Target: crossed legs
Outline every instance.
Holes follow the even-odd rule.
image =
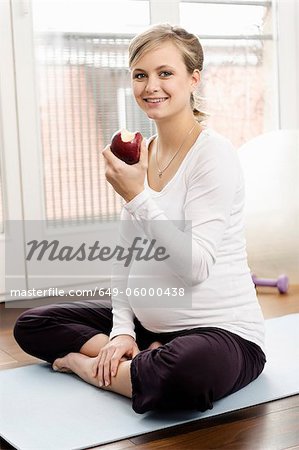
[[[142,329],[137,323],[135,332],[139,339],[138,346],[141,350],[132,360],[121,361],[116,376],[112,377],[111,384],[103,388],[131,398],[133,410],[139,413],[162,408],[182,408],[195,409],[203,411],[212,407],[214,401],[244,387],[260,374],[265,364],[265,355],[257,345],[227,331],[221,329],[210,327],[174,333],[154,334]],[[45,307],[32,309],[21,315],[15,326],[14,335],[21,348],[28,353],[51,363],[56,370],[73,372],[87,382],[100,388],[98,380],[92,373],[92,366],[101,349],[108,341],[112,323],[111,309],[92,302],[82,302],[75,306],[70,304]],[[152,342],[161,339],[162,345]]]
[[[78,353],[72,352],[61,358],[57,358],[54,362],[52,366],[54,370],[64,372],[73,372],[88,383],[98,387],[100,387],[97,377],[93,377],[92,370],[93,364],[100,350],[109,340],[108,336],[101,334],[97,334],[90,339],[83,345]],[[102,386],[103,389],[115,392],[130,398],[132,397],[132,387],[130,373],[131,360],[120,362],[116,376],[111,378],[111,383],[108,387]]]

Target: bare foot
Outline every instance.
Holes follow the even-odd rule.
[[[156,349],[163,345],[162,343],[158,341],[155,341],[147,348],[151,350]]]
[[[92,375],[93,364],[96,358],[83,355],[79,353],[70,353],[62,358],[57,358],[54,362],[52,366],[53,370],[55,371],[67,373],[74,373],[85,381],[98,387],[99,387],[99,383],[97,378]]]
[[[71,373],[73,372],[70,367],[69,362],[69,355],[65,355],[67,356],[61,358],[57,358],[52,365],[53,370],[55,371],[67,373]]]
[[[100,386],[98,377],[93,375],[93,366],[97,358],[95,357],[89,357],[80,353],[70,353],[62,358],[57,358],[54,362],[52,366],[54,370],[62,372],[74,373],[86,382],[99,388],[110,391],[113,391],[130,398],[132,397],[132,388],[130,374],[130,369],[131,361],[122,361],[118,368],[117,376],[111,377],[110,384],[105,386]]]

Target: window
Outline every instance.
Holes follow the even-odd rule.
[[[99,219],[110,230],[113,219],[118,217],[123,202],[105,180],[103,166],[98,154],[100,148],[109,141],[113,132],[122,127],[139,130],[147,137],[154,133],[154,124],[140,111],[132,97],[126,57],[129,40],[153,21],[179,23],[199,36],[205,51],[205,64],[200,95],[204,97],[203,110],[209,112],[208,124],[231,139],[236,146],[266,131],[275,129],[279,126],[296,128],[298,121],[298,71],[296,29],[297,2],[250,0],[147,0],[59,0],[33,0],[22,2],[2,0],[0,4],[0,54],[5,64],[1,65],[0,90],[1,127],[5,130],[3,144],[2,175],[0,167],[0,251],[7,238],[3,228],[3,218],[31,220],[55,219],[58,229],[55,233],[68,233],[70,221],[82,234],[82,222],[97,229]],[[28,271],[21,254],[23,267],[24,283],[28,281]],[[279,50],[279,66],[275,59]],[[0,296],[3,289],[0,276]]]
[[[122,127],[141,131],[146,137],[154,133],[154,125],[138,108],[131,94],[127,60],[127,50],[130,38],[150,24],[150,6],[165,16],[169,3],[138,0],[104,1],[62,1],[58,2],[34,0],[32,4],[35,74],[42,159],[43,191],[45,218],[58,223],[68,221],[109,221],[118,217],[123,201],[106,181],[104,173],[104,162],[99,156],[99,150],[109,143],[113,132]],[[277,114],[275,89],[274,50],[272,27],[272,9],[270,1],[213,1],[201,0],[174,2],[174,7],[179,6],[180,24],[200,37],[205,51],[205,64],[200,94],[205,100],[203,110],[209,112],[208,125],[227,136],[238,146],[253,137],[275,127]]]
[[[123,202],[105,179],[103,159],[99,156],[99,151],[110,142],[112,134],[119,128],[139,129],[145,135],[150,135],[151,125],[145,119],[134,120],[141,115],[128,94],[130,82],[126,57],[129,41],[141,28],[149,25],[149,5],[147,1],[122,1],[104,2],[71,2],[72,15],[68,14],[70,2],[33,2],[34,45],[43,160],[44,191],[46,219],[55,221],[84,220],[111,220],[116,218],[121,209]]]
[[[199,36],[204,49],[205,57],[202,85],[200,93],[205,100],[204,108],[210,115],[208,121],[209,125],[230,138],[235,145],[239,146],[254,137],[276,127],[278,114],[277,109],[276,67],[272,26],[272,6],[270,1],[250,1],[245,0],[231,1],[207,1],[203,0],[195,1],[182,1],[180,3],[181,25]]]

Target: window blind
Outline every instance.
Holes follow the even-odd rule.
[[[56,221],[81,220],[114,220],[119,214],[123,203],[121,198],[106,181],[104,173],[104,162],[99,152],[110,142],[113,133],[121,127],[141,131],[145,137],[153,133],[153,126],[137,107],[130,92],[130,79],[126,60],[127,48],[132,36],[108,35],[66,34],[41,33],[36,37],[35,46],[36,50],[38,90],[40,113],[40,125],[43,156],[43,173],[47,219]]]

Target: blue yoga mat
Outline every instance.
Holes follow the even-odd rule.
[[[84,382],[73,374],[55,373],[47,363],[0,371],[0,435],[13,446],[22,450],[77,450],[116,441],[197,420],[218,415],[293,395],[299,393],[299,313],[266,321],[266,337],[267,363],[264,371],[260,377],[242,390],[216,402],[213,409],[203,413],[197,412],[175,411],[170,413],[152,412],[141,415],[136,414],[131,408],[130,400],[116,394],[101,390]]]

